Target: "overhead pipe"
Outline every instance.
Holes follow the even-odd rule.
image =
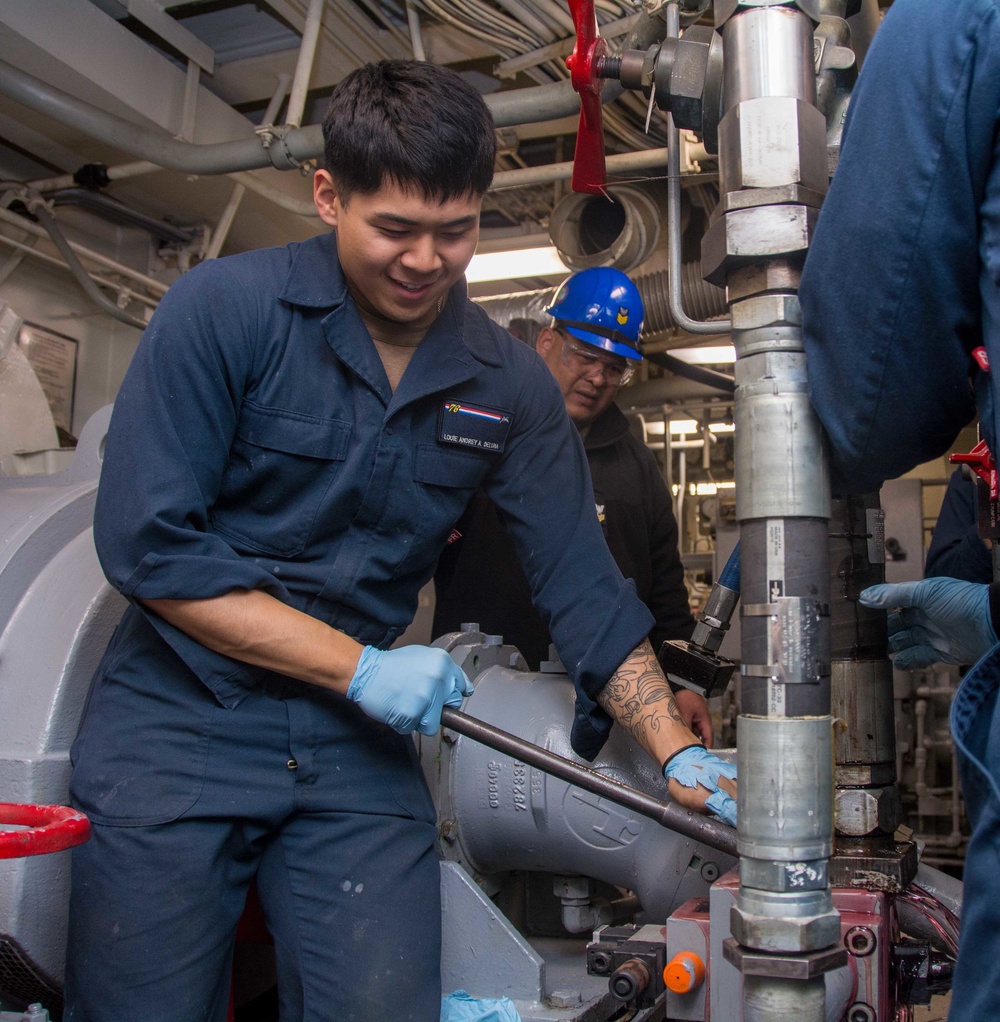
[[[81,257],[104,267],[116,273],[127,277],[141,285],[147,290],[162,297],[168,289],[166,285],[119,262],[74,242],[67,242],[71,249]],[[49,235],[44,229],[31,221],[8,210],[0,207],[0,221],[8,224],[38,237],[48,239]]]
[[[419,61],[426,61],[426,56],[418,12],[415,7],[412,0],[406,0],[405,7],[413,57]]]
[[[59,251],[70,270],[88,297],[106,313],[116,319],[141,331],[145,329],[146,322],[124,311],[108,299],[99,289],[79,260],[41,199],[29,204],[29,208],[48,233],[53,243]]]
[[[108,195],[85,188],[75,187],[60,190],[51,194],[50,199],[54,206],[74,206],[89,209],[114,222],[142,230],[162,242],[183,245],[188,245],[201,234],[200,228],[185,228],[176,226],[137,211]]]
[[[288,127],[296,127],[300,125],[307,97],[309,80],[312,72],[321,24],[325,0],[311,0],[302,34],[285,122]]]
[[[282,170],[297,168],[305,162],[322,156],[324,150],[321,124],[292,128],[281,126],[270,129],[268,146],[257,136],[226,142],[199,144],[180,141],[158,129],[148,129],[86,103],[5,62],[0,61],[0,93],[43,115],[82,131],[96,139],[146,159],[160,167],[191,174],[206,175],[223,174],[272,166]],[[493,116],[496,127],[507,127],[530,122],[559,119],[579,112],[579,101],[570,80],[547,85],[492,94],[483,98]]]
[[[550,183],[571,178],[573,166],[572,160],[549,164],[496,172],[489,191],[500,191],[505,189]],[[608,173],[633,173],[638,171],[655,170],[665,171],[667,161],[667,148],[655,148],[608,156],[606,162]]]
[[[17,269],[24,256],[29,256],[61,270],[70,270],[65,262],[25,243],[17,241],[0,233],[0,244],[15,250],[7,264],[0,271],[0,284],[6,281],[12,272]],[[159,301],[136,292],[98,274],[90,273],[91,278],[97,283],[108,288],[118,289],[119,293],[130,300],[141,302],[151,309],[155,309]]]
[[[234,188],[213,233],[205,254],[205,259],[214,259],[218,257],[228,235],[246,189],[242,184],[236,183]]]

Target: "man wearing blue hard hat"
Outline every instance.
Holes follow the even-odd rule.
[[[645,312],[638,289],[621,270],[602,267],[577,271],[560,286],[547,312],[553,321],[540,329],[534,344],[561,389],[568,414],[581,434],[594,488],[595,509],[610,550],[624,577],[634,579],[638,594],[656,619],[649,638],[655,650],[666,639],[690,639],[693,625],[678,549],[678,529],[670,498],[654,456],[630,431],[628,421],[613,402],[621,386],[629,380],[642,357],[640,337]],[[487,634],[498,634],[518,648],[533,671],[548,657],[549,630],[532,604],[529,588],[497,508],[480,492],[457,524],[435,574],[436,599],[433,630],[435,636],[458,630],[463,622],[477,622]],[[677,686],[673,694],[686,724],[710,746],[713,736],[711,717],[703,696]]]

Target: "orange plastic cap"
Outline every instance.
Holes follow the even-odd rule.
[[[677,994],[684,994],[693,991],[703,983],[705,978],[705,965],[699,956],[692,952],[684,951],[679,953],[665,966],[663,976],[666,987],[671,991]]]

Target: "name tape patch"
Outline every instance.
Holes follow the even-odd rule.
[[[498,453],[502,452],[511,426],[511,415],[505,411],[446,399],[442,404],[439,418],[438,441],[459,446]]]

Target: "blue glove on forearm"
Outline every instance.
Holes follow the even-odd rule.
[[[999,641],[992,624],[989,601],[989,585],[936,577],[914,582],[876,585],[863,590],[858,600],[867,607],[888,610],[889,652],[896,667],[902,669],[921,669],[934,663],[973,664]]]
[[[365,645],[346,696],[358,704],[366,714],[388,725],[401,734],[408,734],[415,730],[429,737],[439,730],[443,705],[459,706],[464,696],[472,694],[473,685],[448,653],[441,649],[423,646],[407,646],[385,651]]]
[[[696,788],[700,785],[712,793],[706,802],[706,807],[726,823],[735,827],[737,823],[737,804],[735,799],[719,787],[719,778],[736,779],[736,768],[700,746],[690,746],[675,754],[664,767],[664,775],[668,780],[673,779],[685,787]]]

